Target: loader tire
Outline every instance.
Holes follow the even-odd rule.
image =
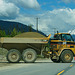
[[[62,62],[65,63],[70,63],[73,59],[73,54],[70,50],[66,50],[62,52],[60,57]]]
[[[23,57],[24,62],[28,63],[32,63],[35,62],[36,58],[37,58],[37,54],[35,50],[30,48],[29,48],[25,50],[24,50],[22,54],[22,59]]]
[[[18,63],[21,59],[21,54],[18,50],[14,49],[10,49],[12,50],[8,51],[6,58],[7,58],[8,62],[13,63]]]

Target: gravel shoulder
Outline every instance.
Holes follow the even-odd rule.
[[[24,61],[20,61],[19,63],[9,63],[8,61],[4,60],[0,60],[0,67],[5,67],[13,65],[17,65],[21,64],[19,65],[23,64],[26,65],[30,63],[24,63]],[[36,60],[35,63],[53,63],[50,59],[46,58],[42,59],[40,58]],[[75,63],[75,60],[73,59],[72,63]],[[33,63],[32,63],[30,64],[35,64]],[[63,63],[62,62],[62,64],[63,64]]]
[[[25,61],[21,61],[18,63],[9,63],[8,61],[4,60],[0,60],[0,67],[11,66],[11,65],[20,64],[28,64],[23,62]],[[45,62],[43,63],[49,62],[53,62],[49,59],[42,59],[40,58],[36,60],[35,63],[39,63],[37,62],[42,63]]]
[[[8,63],[0,63],[0,67],[11,65]]]

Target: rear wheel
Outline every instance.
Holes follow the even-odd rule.
[[[35,62],[35,61],[37,57],[36,51],[33,49],[29,48],[23,51],[22,55],[24,62],[29,63],[31,63]]]
[[[66,51],[63,51],[60,57],[63,63],[70,63],[72,61],[73,57],[73,53],[69,50],[64,50]]]
[[[14,49],[10,49],[12,50],[8,51],[7,56],[7,60],[12,63],[16,63],[20,61],[21,57],[21,55],[19,51]]]

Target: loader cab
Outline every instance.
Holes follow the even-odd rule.
[[[54,35],[54,39],[58,40],[67,41],[74,41],[74,40],[70,34],[68,33],[59,33]]]
[[[74,43],[74,41],[72,37],[69,33],[57,33],[53,36],[55,37],[51,39],[51,45],[50,45],[53,50],[57,50],[57,51],[61,49],[62,47],[62,49],[65,48],[70,48],[75,46]]]

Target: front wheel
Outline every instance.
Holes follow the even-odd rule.
[[[29,48],[25,50],[24,50],[22,54],[22,59],[23,57],[24,62],[28,63],[32,63],[35,62],[36,58],[37,58],[37,54],[35,50],[30,48]]]
[[[60,56],[61,59],[63,63],[70,63],[73,59],[73,54],[70,50],[66,50],[62,52]]]

